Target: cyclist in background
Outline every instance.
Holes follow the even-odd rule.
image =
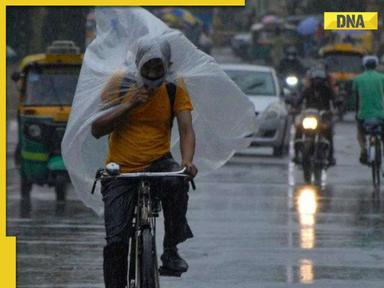
[[[353,82],[353,91],[356,96],[356,107],[357,115],[356,113],[357,127],[357,138],[361,149],[360,156],[360,162],[363,164],[367,164],[367,157],[365,133],[363,124],[365,120],[374,119],[384,120],[384,79],[384,75],[376,71],[376,68],[379,62],[377,56],[365,56],[363,59],[363,65],[365,68],[365,72],[355,78]]]

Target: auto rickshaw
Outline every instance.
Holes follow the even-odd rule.
[[[339,44],[334,44],[323,47],[320,51],[320,55],[324,58],[325,64],[327,71],[331,77],[335,84],[336,96],[336,105],[338,110],[340,121],[343,117],[343,114],[347,111],[353,111],[355,108],[355,100],[352,91],[352,80],[358,75],[363,72],[362,60],[363,56],[367,53],[365,49],[355,46],[350,43],[337,43]]]
[[[334,35],[334,43],[350,43],[354,45],[352,46],[358,47],[362,49],[365,49],[368,54],[373,53],[374,49],[374,36],[372,32],[373,31],[365,30],[354,30],[350,31],[342,30],[341,30],[332,31]]]
[[[251,26],[251,42],[249,50],[249,58],[254,61],[264,64],[272,65],[276,65],[281,59],[285,47],[290,46],[295,46],[299,43],[299,39],[298,35],[294,26],[288,24],[280,23],[271,23],[269,24],[257,23]],[[276,55],[279,54],[276,50],[280,50],[280,55]]]
[[[64,201],[69,180],[68,174],[65,168],[61,153],[61,142],[64,134],[76,88],[83,57],[78,47],[71,41],[55,41],[47,49],[46,53],[27,56],[22,61],[18,71],[12,75],[12,79],[17,83],[18,91],[17,119],[18,123],[18,142],[15,154],[16,163],[19,168],[21,179],[21,194],[24,199],[29,199],[33,184],[55,187],[57,201]]]

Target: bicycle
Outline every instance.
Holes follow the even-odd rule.
[[[364,122],[363,125],[366,136],[368,138],[366,143],[368,143],[367,148],[367,158],[368,164],[371,168],[372,172],[372,179],[375,190],[379,189],[381,184],[382,159],[382,148],[383,122],[377,119],[369,119]]]
[[[163,275],[180,277],[182,273],[173,271],[171,272],[163,268],[158,266],[156,244],[156,220],[161,210],[160,199],[156,197],[152,197],[151,188],[151,180],[164,177],[182,177],[187,178],[191,176],[185,174],[186,168],[179,171],[171,172],[151,172],[129,173],[120,173],[120,168],[118,164],[113,163],[109,163],[105,169],[99,169],[96,174],[95,181],[92,190],[92,194],[94,193],[97,181],[111,179],[132,179],[134,178],[138,180],[136,205],[132,225],[134,233],[130,236],[130,249],[128,263],[129,263],[128,274],[128,288],[160,288],[159,276]],[[195,184],[191,179],[192,188],[195,190]]]

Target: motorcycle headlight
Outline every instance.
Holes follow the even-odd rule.
[[[303,121],[302,122],[303,128],[307,130],[316,130],[318,126],[318,122],[317,118],[312,116],[307,116],[309,117],[304,117]]]
[[[33,124],[28,127],[28,132],[29,136],[35,138],[39,138],[41,135],[42,131],[40,126],[35,124]]]
[[[296,86],[298,83],[298,78],[295,76],[288,76],[285,81],[286,81],[286,84],[290,86]]]

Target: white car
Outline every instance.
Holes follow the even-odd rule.
[[[288,150],[290,134],[290,122],[287,109],[283,98],[283,94],[275,71],[273,68],[265,66],[240,64],[226,64],[220,66],[248,97],[254,105],[256,116],[256,128],[252,136],[252,142],[251,146],[256,147],[260,146],[267,147],[273,147],[273,156],[281,156]]]

